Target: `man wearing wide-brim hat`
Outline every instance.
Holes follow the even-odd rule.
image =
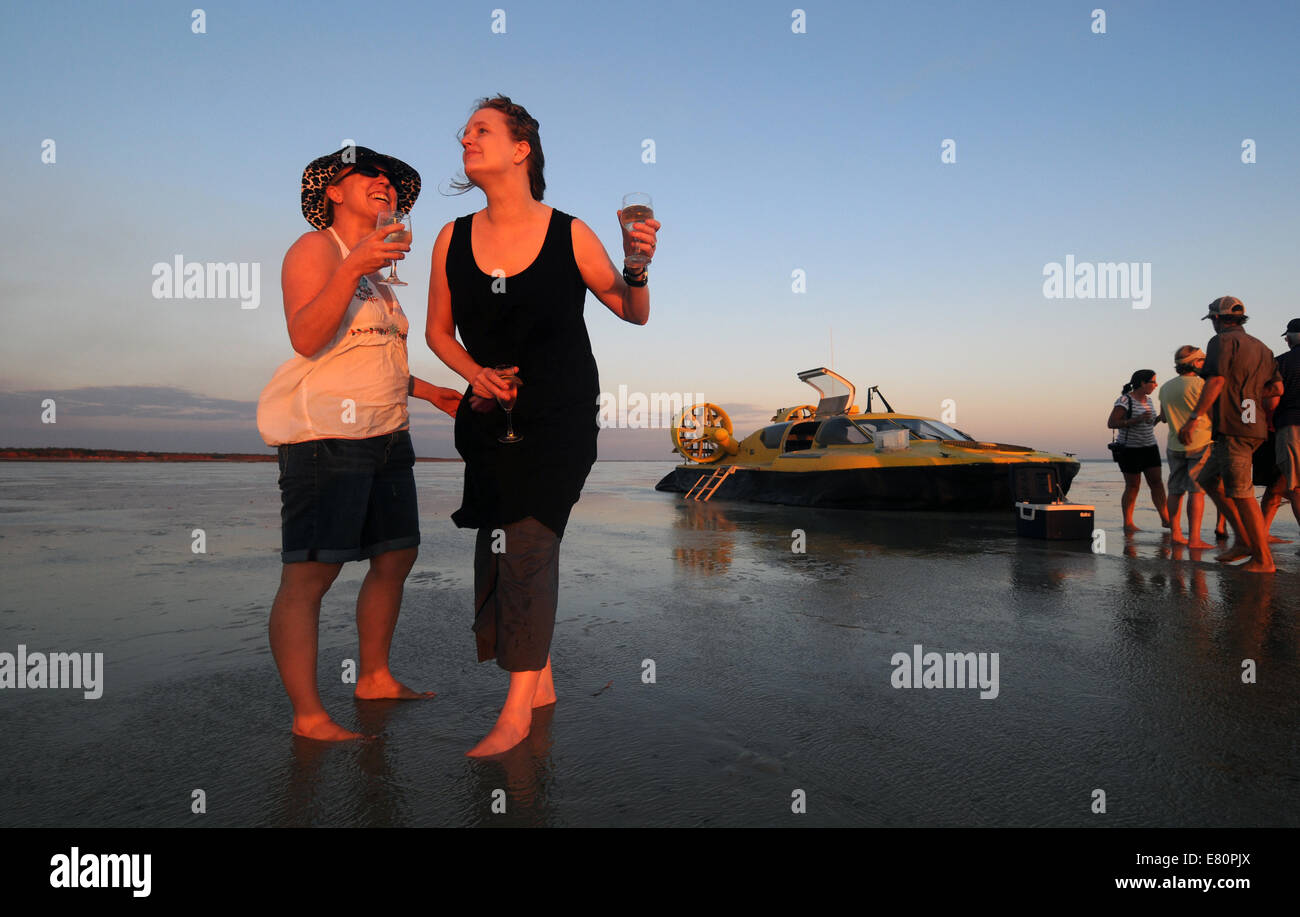
[[[1243,302],[1235,297],[1224,296],[1212,301],[1204,318],[1212,321],[1216,334],[1205,349],[1206,358],[1200,374],[1206,381],[1198,403],[1179,433],[1179,440],[1185,444],[1191,441],[1198,418],[1209,415],[1213,420],[1213,440],[1210,458],[1197,479],[1232,526],[1237,538],[1217,559],[1222,562],[1251,558],[1240,568],[1249,572],[1271,573],[1275,571],[1260,507],[1254,500],[1252,456],[1256,448],[1267,439],[1266,403],[1280,379],[1271,350],[1262,342],[1245,332],[1243,326],[1248,319]]]
[[[1290,348],[1288,352],[1276,358],[1276,365],[1282,380],[1283,389],[1272,408],[1271,419],[1276,432],[1275,460],[1279,474],[1260,501],[1267,531],[1282,501],[1289,499],[1298,524],[1300,521],[1300,317],[1289,322],[1283,336]]]

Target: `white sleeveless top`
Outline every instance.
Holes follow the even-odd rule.
[[[409,324],[391,288],[387,290],[391,306],[367,275],[360,280],[332,342],[310,357],[296,355],[278,368],[259,398],[257,416],[258,431],[269,446],[328,438],[363,439],[408,428],[407,393],[409,374],[406,340]],[[344,259],[351,253],[331,227],[327,228]]]

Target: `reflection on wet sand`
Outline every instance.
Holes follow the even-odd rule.
[[[1091,541],[1040,541],[1021,538],[1011,543],[1009,579],[1012,590],[1018,592],[1033,592],[1037,591],[1060,592],[1069,588],[1072,581],[1085,581],[1096,576],[1096,556],[1091,549]]]
[[[673,556],[677,564],[696,570],[707,575],[726,572],[730,568],[734,552],[734,538],[727,534],[734,532],[736,527],[718,504],[692,501],[682,501],[672,527],[674,537]],[[697,537],[691,534],[696,532],[715,533],[712,537]]]
[[[402,756],[429,749],[421,744],[400,743],[395,749],[385,735],[392,712],[401,702],[357,704],[359,730],[380,736],[373,740],[336,744],[291,737],[289,758],[267,794],[277,810],[266,813],[271,823],[295,828],[343,823],[364,827],[382,827],[419,824],[433,816],[451,819],[461,826],[519,827],[561,824],[550,798],[555,768],[552,758],[552,726],[556,705],[535,709],[530,734],[523,742],[500,756],[464,762],[465,772],[460,779],[441,773],[428,775],[443,784],[437,813],[416,811],[410,794],[425,788],[406,785],[409,776],[400,765]]]
[[[1230,647],[1228,655],[1235,665],[1245,658],[1254,658],[1260,667],[1294,666],[1296,646],[1289,644],[1274,603],[1277,585],[1275,577],[1242,573],[1234,576],[1222,576],[1220,580],[1221,601],[1228,612],[1224,617],[1223,641]]]
[[[1207,568],[1200,563],[1207,552],[1215,549],[1192,549],[1182,545],[1171,545],[1162,554],[1172,561],[1170,572],[1170,581],[1176,594],[1181,597],[1194,599],[1199,609],[1208,601]],[[1184,561],[1191,561],[1190,565]]]
[[[291,826],[308,826],[331,823],[338,814],[317,795],[324,782],[321,777],[323,767],[341,753],[355,756],[356,766],[345,771],[350,786],[342,797],[347,799],[358,826],[388,826],[406,823],[409,819],[401,788],[391,786],[393,774],[384,737],[394,710],[405,704],[417,702],[389,700],[355,703],[358,731],[375,739],[338,744],[291,736],[290,758],[284,773],[285,785],[283,793],[272,793],[273,798],[283,798],[284,816],[275,823]],[[331,785],[328,794],[331,799],[338,799],[339,787]]]
[[[467,785],[470,791],[466,803],[465,826],[500,827],[554,826],[559,823],[549,799],[549,791],[553,780],[554,766],[551,756],[552,740],[552,724],[556,705],[534,709],[531,730],[525,740],[501,755],[468,761],[473,776]]]
[[[349,687],[322,675],[355,651],[354,609],[344,595],[322,609],[321,683],[348,726],[383,736],[376,742],[324,746],[288,737],[288,708],[265,645],[264,585],[281,566],[271,550],[279,515],[247,468],[216,469],[226,483],[204,484],[183,468],[50,470],[20,485],[77,521],[102,503],[105,485],[132,507],[179,505],[195,493],[216,505],[256,509],[261,540],[207,562],[141,572],[109,548],[153,550],[130,532],[166,529],[170,511],[133,509],[92,532],[98,555],[77,522],[60,535],[8,539],[23,553],[5,595],[13,641],[106,651],[109,691],[93,705],[51,692],[0,692],[0,712],[24,748],[0,762],[0,819],[13,826],[530,825],[788,826],[794,816],[813,825],[1096,825],[1078,788],[1104,787],[1116,804],[1106,819],[1115,826],[1295,826],[1300,814],[1294,791],[1300,607],[1296,558],[1279,550],[1276,577],[1253,576],[1167,541],[1150,518],[1130,543],[1119,535],[1118,502],[1099,498],[1111,467],[1086,466],[1070,497],[1098,506],[1097,526],[1112,535],[1107,553],[1092,556],[1090,545],[1017,538],[1014,514],[868,513],[720,502],[694,507],[648,488],[660,468],[615,462],[597,469],[566,546],[556,677],[562,705],[540,713],[528,742],[503,758],[471,763],[463,755],[500,709],[497,676],[474,663],[470,628],[472,539],[430,528],[426,575],[411,577],[394,651],[397,668],[440,692],[436,701],[351,706]],[[998,652],[1001,693],[991,701],[960,691],[904,692],[891,686],[890,656],[919,644],[939,652]],[[459,504],[462,471],[421,466],[433,514],[443,518]],[[178,790],[204,789],[208,812],[193,814]],[[808,788],[808,815],[790,815],[791,787]],[[658,665],[657,685],[640,680],[647,657]],[[58,608],[94,610],[96,615],[42,613],[56,600]],[[806,553],[791,550],[801,529]]]
[[[767,564],[778,559],[785,564],[794,554],[809,573],[844,567],[884,549],[947,557],[953,554],[1005,551],[1016,530],[1011,513],[914,513],[890,511],[858,511],[681,500],[673,508],[673,557],[681,566],[710,575],[728,572],[741,555]]]

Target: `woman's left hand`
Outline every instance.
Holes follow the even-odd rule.
[[[623,245],[625,257],[635,254],[640,254],[647,259],[646,264],[654,257],[657,243],[657,232],[661,227],[661,223],[653,218],[642,222],[633,223],[633,230],[630,234],[623,226],[622,217],[622,209],[616,212],[622,233]]]
[[[433,386],[433,396],[428,399],[433,406],[441,410],[453,418],[455,417],[462,398],[462,393],[448,388]]]

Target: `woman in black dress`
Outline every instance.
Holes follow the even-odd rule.
[[[456,421],[456,445],[466,464],[463,505],[452,517],[459,527],[479,529],[475,557],[475,630],[480,661],[493,658],[511,674],[507,699],[493,729],[466,754],[479,757],[506,751],[528,735],[533,709],[555,702],[549,651],[558,595],[558,549],[569,515],[595,459],[599,382],[582,313],[588,289],[620,319],[644,325],[650,316],[646,266],[617,271],[594,232],[580,220],[542,204],[544,162],[536,120],[505,96],[481,100],[462,132],[464,188],[477,187],[487,196],[487,207],[444,226],[434,244],[426,337],[435,354],[469,383]],[[659,223],[650,219],[622,233],[625,256],[638,251],[653,257]],[[514,401],[511,420],[520,442],[500,443],[507,422],[497,400]],[[497,371],[498,365],[517,370],[518,386],[511,384],[512,372]]]

